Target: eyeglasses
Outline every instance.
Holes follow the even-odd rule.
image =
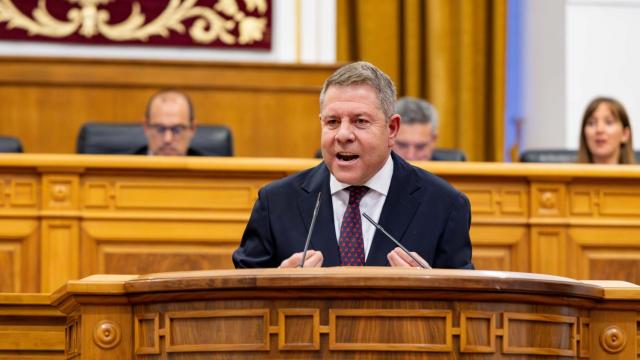
[[[183,134],[186,130],[190,128],[190,126],[182,125],[169,126],[165,126],[158,124],[150,124],[149,127],[150,128],[157,134],[163,136],[167,131],[171,132],[173,136],[179,136]]]

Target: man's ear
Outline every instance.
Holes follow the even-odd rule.
[[[390,118],[387,125],[388,126],[389,134],[389,147],[393,147],[395,143],[395,139],[397,136],[399,131],[400,125],[400,120],[401,118],[399,114],[395,114],[390,117]]]

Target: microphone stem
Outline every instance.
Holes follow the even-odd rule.
[[[302,267],[303,269],[306,258],[306,256],[310,242],[310,240],[315,224],[319,208],[320,202],[321,192],[319,192],[317,198],[313,213],[312,218],[304,248],[302,258],[300,265],[301,269]]]
[[[387,232],[369,216],[365,213],[362,213],[362,216],[366,219],[373,225],[390,239],[417,263],[421,267],[425,269],[429,269],[423,263],[406,249],[403,245]]]

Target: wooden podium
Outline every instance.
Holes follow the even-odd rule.
[[[140,276],[118,275],[97,275],[69,282],[52,295],[52,303],[67,315],[65,349],[66,359],[260,359],[264,358],[327,359],[449,358],[500,359],[545,358],[637,359],[640,287],[630,283],[611,281],[581,281],[546,275],[484,271],[371,268],[352,268],[229,270],[165,273]]]

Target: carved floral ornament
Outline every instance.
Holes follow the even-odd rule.
[[[210,6],[197,5],[198,0],[168,0],[166,6],[158,16],[149,21],[141,10],[140,1],[134,1],[127,19],[117,23],[110,23],[111,15],[108,10],[98,7],[119,0],[65,0],[75,6],[66,13],[66,19],[55,18],[47,9],[46,0],[38,0],[38,4],[31,14],[25,14],[13,3],[18,0],[0,0],[0,23],[6,23],[8,29],[23,29],[31,36],[37,35],[52,38],[63,38],[77,33],[86,38],[90,38],[100,35],[112,41],[146,41],[153,36],[169,37],[172,31],[183,35],[187,30],[194,43],[209,44],[217,40],[228,45],[246,45],[263,40],[267,27],[267,0],[219,0]],[[242,1],[247,12],[258,14],[260,16],[250,16],[241,10],[239,1]],[[183,22],[194,19],[188,29]]]

